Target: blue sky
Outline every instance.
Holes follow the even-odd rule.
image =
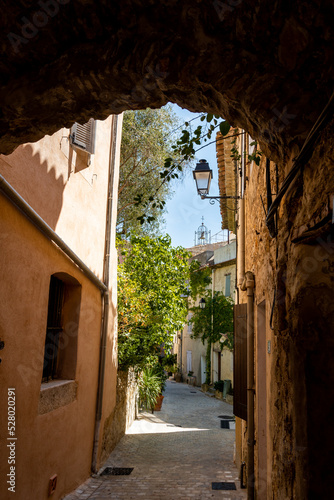
[[[171,236],[173,246],[179,246],[190,247],[194,245],[194,238],[195,232],[202,223],[202,217],[204,217],[204,223],[213,235],[221,231],[221,221],[219,203],[211,205],[208,200],[201,200],[197,193],[192,171],[188,171],[183,180],[175,180],[173,186],[175,192],[171,199],[167,201],[167,212],[165,215],[165,232]],[[213,172],[213,178],[210,189],[210,195],[214,196],[219,195],[218,184],[218,176],[215,144],[211,144],[200,151],[196,154],[196,161],[203,159],[207,160]],[[192,113],[173,104],[174,111],[183,122],[188,121],[200,114],[198,113]],[[191,124],[194,128],[201,123],[199,119],[193,121]],[[214,133],[211,140],[215,139],[215,133]],[[195,161],[193,167],[195,169]]]

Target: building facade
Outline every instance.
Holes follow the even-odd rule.
[[[213,293],[216,291],[222,292],[225,296],[234,300],[236,275],[235,277],[236,245],[235,236],[232,235],[228,242],[220,242],[212,244],[200,245],[187,249],[194,254],[192,259],[198,260],[202,266],[208,267],[211,271],[211,283],[208,289]],[[193,312],[189,311],[187,323],[180,334],[174,352],[178,352],[178,361],[184,382],[189,378],[188,373],[193,372],[192,376],[196,377],[196,385],[199,386],[205,383],[207,366],[206,360],[207,342],[203,343],[201,339],[192,337],[192,325],[190,321]],[[212,345],[211,352],[211,379],[212,383],[221,380],[227,379],[233,381],[233,352],[226,348],[221,349],[221,344],[218,342]]]
[[[287,158],[284,166],[275,164],[263,155],[258,164],[254,161],[251,138],[241,130],[233,145],[226,139],[226,160],[219,166],[225,168],[219,188],[228,195],[241,197],[236,203],[237,225],[237,289],[235,313],[234,411],[236,415],[236,460],[245,481],[247,477],[248,498],[269,499],[300,499],[327,498],[331,487],[328,461],[332,455],[332,432],[331,427],[333,400],[330,395],[333,376],[331,347],[334,321],[333,296],[333,182],[329,169],[332,146],[328,141],[333,125],[328,125],[324,131],[318,133],[315,147],[310,146],[306,138],[307,154],[297,149]],[[229,173],[230,178],[234,175],[238,182],[227,187],[225,171],[235,170]],[[231,161],[231,146],[236,147],[237,153]]]
[[[15,427],[8,421],[6,412],[1,411],[1,429],[8,429],[8,435],[2,434],[2,449],[11,453],[11,464],[6,453],[1,454],[1,477],[8,478],[7,486],[2,485],[2,497],[22,499],[32,498],[47,499],[51,493],[56,500],[84,481],[92,469],[97,470],[109,452],[108,438],[116,399],[117,355],[116,337],[117,259],[115,248],[115,232],[119,162],[122,116],[114,115],[103,121],[90,120],[90,124],[62,130],[37,142],[20,146],[10,156],[0,156],[1,251],[0,264],[1,282],[0,297],[0,339],[3,343],[1,369],[2,373],[1,400],[15,402]],[[6,448],[7,438],[13,438],[13,449]]]

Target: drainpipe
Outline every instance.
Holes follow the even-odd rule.
[[[113,194],[115,178],[115,167],[117,160],[119,145],[117,144],[120,133],[121,135],[122,116],[113,115],[111,134],[109,162],[108,195],[107,203],[106,224],[105,243],[104,258],[103,279],[106,289],[102,296],[102,311],[100,351],[97,401],[94,442],[92,462],[92,471],[97,473],[98,453],[102,413],[105,369],[106,351],[109,317],[109,292],[110,270],[110,258],[112,234],[112,220],[114,205]]]
[[[254,369],[254,292],[255,280],[253,272],[248,271],[245,275],[244,280],[241,286],[241,290],[247,291],[247,437],[248,452],[247,483],[247,495],[248,500],[254,500],[255,483],[254,466],[254,447],[255,443],[254,438],[254,396],[255,392]]]
[[[212,305],[211,318],[212,332],[213,334],[214,323],[213,325],[214,314],[213,305],[213,301],[215,285],[215,270],[216,269],[212,268],[212,295],[211,293]],[[213,358],[214,349],[213,351],[214,346],[212,342],[211,347],[211,354],[210,352],[211,360],[211,382],[213,385],[214,381],[214,356]]]
[[[239,226],[239,221],[237,218],[236,223],[236,232],[235,230],[236,236],[236,240],[235,238],[236,244],[236,261],[235,280],[234,284],[235,290],[235,304],[239,304],[239,293],[238,278],[238,274],[239,264],[238,266],[239,258]],[[240,204],[238,208],[237,204],[239,200],[236,200],[236,205],[235,205],[237,209],[240,208]]]
[[[237,271],[238,275],[237,282],[238,286],[241,286],[243,282],[245,274],[245,201],[243,197],[239,201],[238,227],[237,236],[238,243],[237,264]]]
[[[238,201],[239,204],[238,209],[238,226],[237,237],[238,243],[237,266],[237,285],[241,286],[243,282],[245,274],[245,206],[244,191],[243,187],[244,183],[245,167],[245,158],[244,154],[245,148],[245,135],[242,133],[240,146],[241,150],[241,169],[239,173],[238,192],[238,196],[240,197]],[[237,170],[238,173],[238,167]]]

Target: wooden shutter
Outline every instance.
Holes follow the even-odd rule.
[[[95,120],[91,118],[86,124],[82,125],[76,123],[72,126],[70,135],[71,143],[74,147],[85,151],[91,154],[95,154]]]
[[[233,391],[234,397],[234,414],[244,420],[247,420],[247,304],[240,304],[238,305],[234,305],[234,393]]]
[[[230,287],[231,275],[229,274],[225,276],[225,295],[226,297],[230,297],[231,293],[230,292]]]

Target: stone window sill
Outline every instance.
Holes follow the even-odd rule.
[[[59,408],[67,405],[71,403],[76,400],[77,392],[77,382],[73,380],[53,380],[47,383],[42,383],[40,393],[38,409],[38,414],[41,415],[55,410]]]

